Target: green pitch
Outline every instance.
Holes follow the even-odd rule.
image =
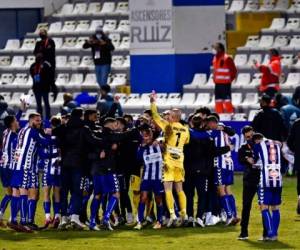
[[[198,228],[163,229],[158,231],[155,231],[149,228],[138,232],[132,230],[132,228],[126,227],[110,232],[103,231],[99,232],[91,232],[87,231],[79,232],[63,232],[50,230],[31,234],[16,233],[6,229],[0,229],[0,250],[11,250],[15,249],[26,250],[46,249],[57,250],[65,250],[69,249],[76,250],[120,249],[124,250],[129,249],[208,249],[210,250],[215,249],[230,250],[235,249],[300,249],[300,217],[298,218],[295,211],[296,201],[296,180],[292,178],[284,178],[283,203],[281,209],[281,223],[279,233],[279,242],[270,242],[264,243],[256,241],[260,237],[262,232],[261,219],[257,204],[256,197],[253,207],[249,230],[250,239],[243,242],[236,240],[239,233],[239,226],[227,228],[221,225],[204,229]],[[241,176],[236,176],[236,182],[234,190],[237,200],[238,212],[241,213],[241,204],[242,180]],[[42,202],[39,202],[39,206],[37,214],[37,220],[38,224],[42,225],[44,220],[44,216],[42,208]]]

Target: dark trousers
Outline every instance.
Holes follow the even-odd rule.
[[[121,216],[124,218],[126,218],[126,210],[127,212],[128,213],[132,213],[132,209],[131,202],[129,196],[129,190],[130,176],[122,175],[118,175],[118,178],[120,186],[120,202]]]
[[[271,87],[267,88],[262,94],[265,94],[269,96],[273,99],[278,92],[275,88]]]
[[[242,196],[243,202],[242,212],[241,225],[241,232],[244,234],[248,235],[248,228],[250,213],[252,205],[252,202],[254,197],[257,192],[257,186],[249,185],[248,185],[244,183],[243,188],[243,198]]]
[[[208,198],[208,182],[207,177],[199,174],[196,174],[192,175],[187,175],[185,179],[184,186],[184,191],[186,195],[187,201],[187,215],[190,217],[194,217],[194,202],[195,190],[196,188],[198,199],[197,209],[197,213],[196,217],[202,218],[203,214],[204,214]]]
[[[70,205],[70,215],[74,214],[79,215],[81,211],[83,194],[82,193],[82,189],[80,188],[80,184],[82,176],[82,171],[79,169],[63,168],[61,174],[62,181],[61,192],[61,206],[62,216],[66,216],[67,215],[68,203],[68,197],[69,193],[71,194]]]
[[[50,119],[51,114],[50,110],[49,97],[49,93],[47,92],[43,92],[35,91],[34,93],[36,101],[37,107],[37,112],[41,114],[41,116],[43,116],[43,112],[42,99],[44,102],[46,115],[45,117],[46,119]]]

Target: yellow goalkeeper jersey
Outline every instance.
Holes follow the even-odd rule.
[[[184,155],[183,151],[184,145],[189,143],[190,135],[188,127],[183,125],[179,122],[173,122],[171,123],[163,119],[158,113],[156,104],[152,102],[151,108],[153,119],[157,125],[161,128],[164,133],[164,137],[166,148],[164,154],[164,162],[167,168],[183,168]]]

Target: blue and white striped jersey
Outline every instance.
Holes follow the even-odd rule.
[[[257,161],[256,165],[260,166],[261,170],[260,181],[260,187],[282,187],[281,163],[281,152],[280,145],[272,140],[266,139],[259,143],[254,146],[254,150],[255,156],[258,161]]]
[[[225,169],[232,171],[234,171],[234,166],[230,150],[228,153],[221,155],[215,158],[215,167]],[[221,147],[228,146],[230,143],[230,139],[228,135],[222,131],[218,130],[213,130],[215,131],[212,131],[211,135],[214,139],[216,147]]]
[[[149,145],[144,147],[140,147],[138,151],[138,158],[142,160],[143,162],[143,172],[142,179],[145,180],[162,180],[163,163],[163,159],[161,150],[159,146]]]
[[[14,170],[20,170],[25,169],[38,172],[37,160],[38,156],[37,154],[37,150],[38,146],[46,146],[50,144],[50,141],[43,137],[42,136],[37,129],[29,127],[25,127],[20,130],[18,134],[17,145],[14,158]]]
[[[9,129],[7,129],[3,132],[3,136],[2,147],[3,145],[2,152],[1,167],[5,169],[13,169],[13,162],[15,151],[17,144],[17,140],[18,134],[14,132]]]

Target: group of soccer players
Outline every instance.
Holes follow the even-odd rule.
[[[51,128],[43,129],[41,116],[37,113],[30,114],[28,124],[21,129],[18,121],[21,115],[7,117],[3,120],[7,129],[3,132],[1,171],[1,178],[5,193],[0,205],[0,225],[4,226],[4,213],[10,202],[10,214],[7,225],[11,229],[23,232],[32,232],[50,227],[64,230],[69,229],[83,229],[87,227],[91,230],[98,231],[102,228],[113,231],[116,226],[124,224],[132,225],[138,231],[152,223],[155,230],[163,227],[198,226],[203,227],[223,222],[227,226],[239,224],[234,196],[230,188],[233,183],[234,165],[231,155],[232,148],[230,137],[235,133],[232,129],[219,122],[219,116],[206,109],[200,109],[190,116],[187,122],[183,121],[180,109],[172,109],[159,115],[155,101],[156,97],[154,92],[150,96],[151,107],[135,122],[131,115],[115,118],[113,109],[107,114],[98,114],[96,110],[83,110],[77,107],[69,114],[62,117],[56,116],[51,119]],[[254,134],[253,138],[254,150],[250,161],[260,169],[260,183],[258,189],[259,201],[267,240],[276,240],[279,228],[282,179],[280,171],[281,161],[280,143],[265,138],[260,134]],[[209,158],[205,169],[196,169],[194,174],[200,177],[193,182],[188,177],[185,183],[185,173],[193,163],[184,158],[196,152],[195,157]],[[66,158],[71,157],[76,163],[78,154],[84,154],[86,160],[78,176],[65,166]],[[35,225],[35,215],[38,200],[42,197],[40,193],[40,183],[42,187],[45,216],[45,223],[43,227]],[[192,142],[205,142],[203,146],[209,148],[207,155],[198,156],[196,145]],[[193,215],[194,195],[195,187],[198,193],[198,215]],[[83,141],[87,144],[82,148],[73,148]],[[91,199],[89,217],[87,215],[87,204]],[[128,191],[130,184],[132,193],[132,205]],[[84,129],[78,130],[78,124],[84,124]],[[54,208],[51,216],[51,200]],[[134,208],[136,212],[136,220],[133,216]],[[71,188],[66,188],[67,183]]]

